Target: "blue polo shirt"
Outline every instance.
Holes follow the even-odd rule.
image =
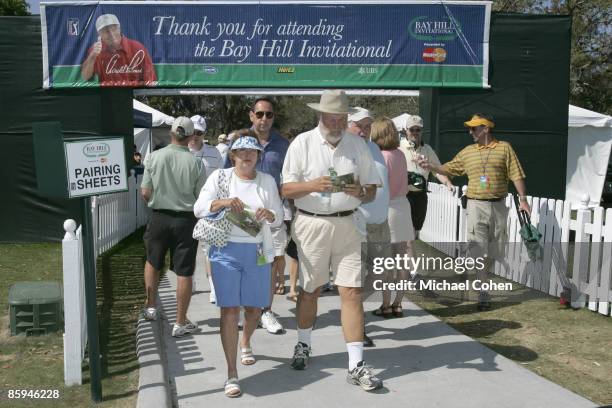
[[[281,175],[284,161],[289,145],[289,141],[283,137],[275,130],[271,128],[269,141],[264,147],[260,160],[257,165],[257,169],[274,177],[277,187],[280,188]],[[233,167],[228,155],[225,161],[224,167],[229,168]],[[233,145],[230,145],[230,150]]]

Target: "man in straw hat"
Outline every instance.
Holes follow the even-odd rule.
[[[331,269],[340,295],[341,305],[341,321],[349,358],[347,381],[369,391],[382,387],[382,382],[363,361],[363,327],[364,322],[362,298],[361,257],[361,243],[364,238],[356,223],[357,209],[362,203],[373,200],[379,179],[374,162],[364,141],[347,133],[347,115],[356,111],[349,107],[347,95],[340,90],[325,90],[319,102],[307,105],[318,112],[319,125],[310,131],[298,135],[290,146],[285,159],[282,174],[282,193],[287,198],[294,199],[297,210],[293,225],[292,237],[297,244],[300,267],[300,288],[297,305],[297,320],[298,342],[295,346],[292,367],[297,370],[306,369],[311,350],[311,334],[317,311],[317,301],[322,287],[328,280]]]
[[[508,142],[498,140],[491,134],[495,124],[492,117],[477,112],[469,121],[464,122],[475,143],[464,148],[449,162],[439,166],[420,156],[417,162],[422,168],[452,177],[464,175],[468,176],[467,203],[467,238],[471,256],[488,256],[486,266],[477,271],[478,279],[484,280],[494,258],[503,257],[503,243],[508,241],[506,230],[506,224],[508,209],[505,204],[505,199],[508,193],[508,182],[512,181],[519,195],[521,209],[529,213],[530,209],[526,196],[525,174],[514,150]],[[478,310],[487,310],[491,308],[490,295],[484,291],[479,293]]]
[[[129,39],[122,34],[119,19],[113,14],[102,14],[96,20],[97,41],[90,47],[86,58],[81,67],[81,78],[88,82],[95,74],[101,86],[130,86],[155,85],[157,79],[154,67],[149,53],[141,42]]]

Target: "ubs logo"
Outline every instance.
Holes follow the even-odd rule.
[[[67,22],[67,32],[69,36],[78,36],[79,34],[79,20],[77,19],[68,19]]]

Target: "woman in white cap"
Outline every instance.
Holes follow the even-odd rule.
[[[390,200],[388,214],[388,218],[393,256],[406,254],[412,258],[412,242],[415,236],[411,218],[410,204],[405,196],[408,192],[407,170],[405,157],[399,149],[399,134],[392,120],[386,117],[375,120],[372,124],[370,136],[372,141],[380,147],[388,172],[388,180]],[[383,290],[383,301],[380,307],[372,312],[375,316],[387,317],[403,317],[402,300],[404,296],[404,291],[397,291],[395,299],[391,305],[391,291]],[[405,269],[397,269],[398,279],[409,280],[409,271]]]
[[[228,378],[224,387],[225,396],[236,397],[241,395],[236,366],[238,339],[239,335],[238,328],[240,308],[245,307],[245,317],[243,333],[240,343],[241,349],[241,364],[250,366],[256,362],[250,343],[251,337],[259,321],[262,308],[268,306],[271,288],[271,269],[267,259],[262,259],[262,249],[264,237],[264,225],[258,233],[232,224],[225,247],[210,246],[209,256],[217,301],[221,316],[220,334],[228,368]],[[263,148],[254,137],[246,136],[240,138],[233,143],[229,156],[235,167],[216,170],[207,180],[194,206],[194,212],[198,219],[224,210],[243,216],[246,209],[253,215],[258,223],[267,223],[272,227],[278,227],[283,221],[283,209],[274,178],[267,174],[256,171],[256,165]],[[229,198],[219,198],[221,189],[228,191]]]

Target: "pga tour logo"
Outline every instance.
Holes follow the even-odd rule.
[[[67,31],[68,35],[73,36],[78,36],[79,34],[79,20],[77,19],[68,19],[67,22]]]

